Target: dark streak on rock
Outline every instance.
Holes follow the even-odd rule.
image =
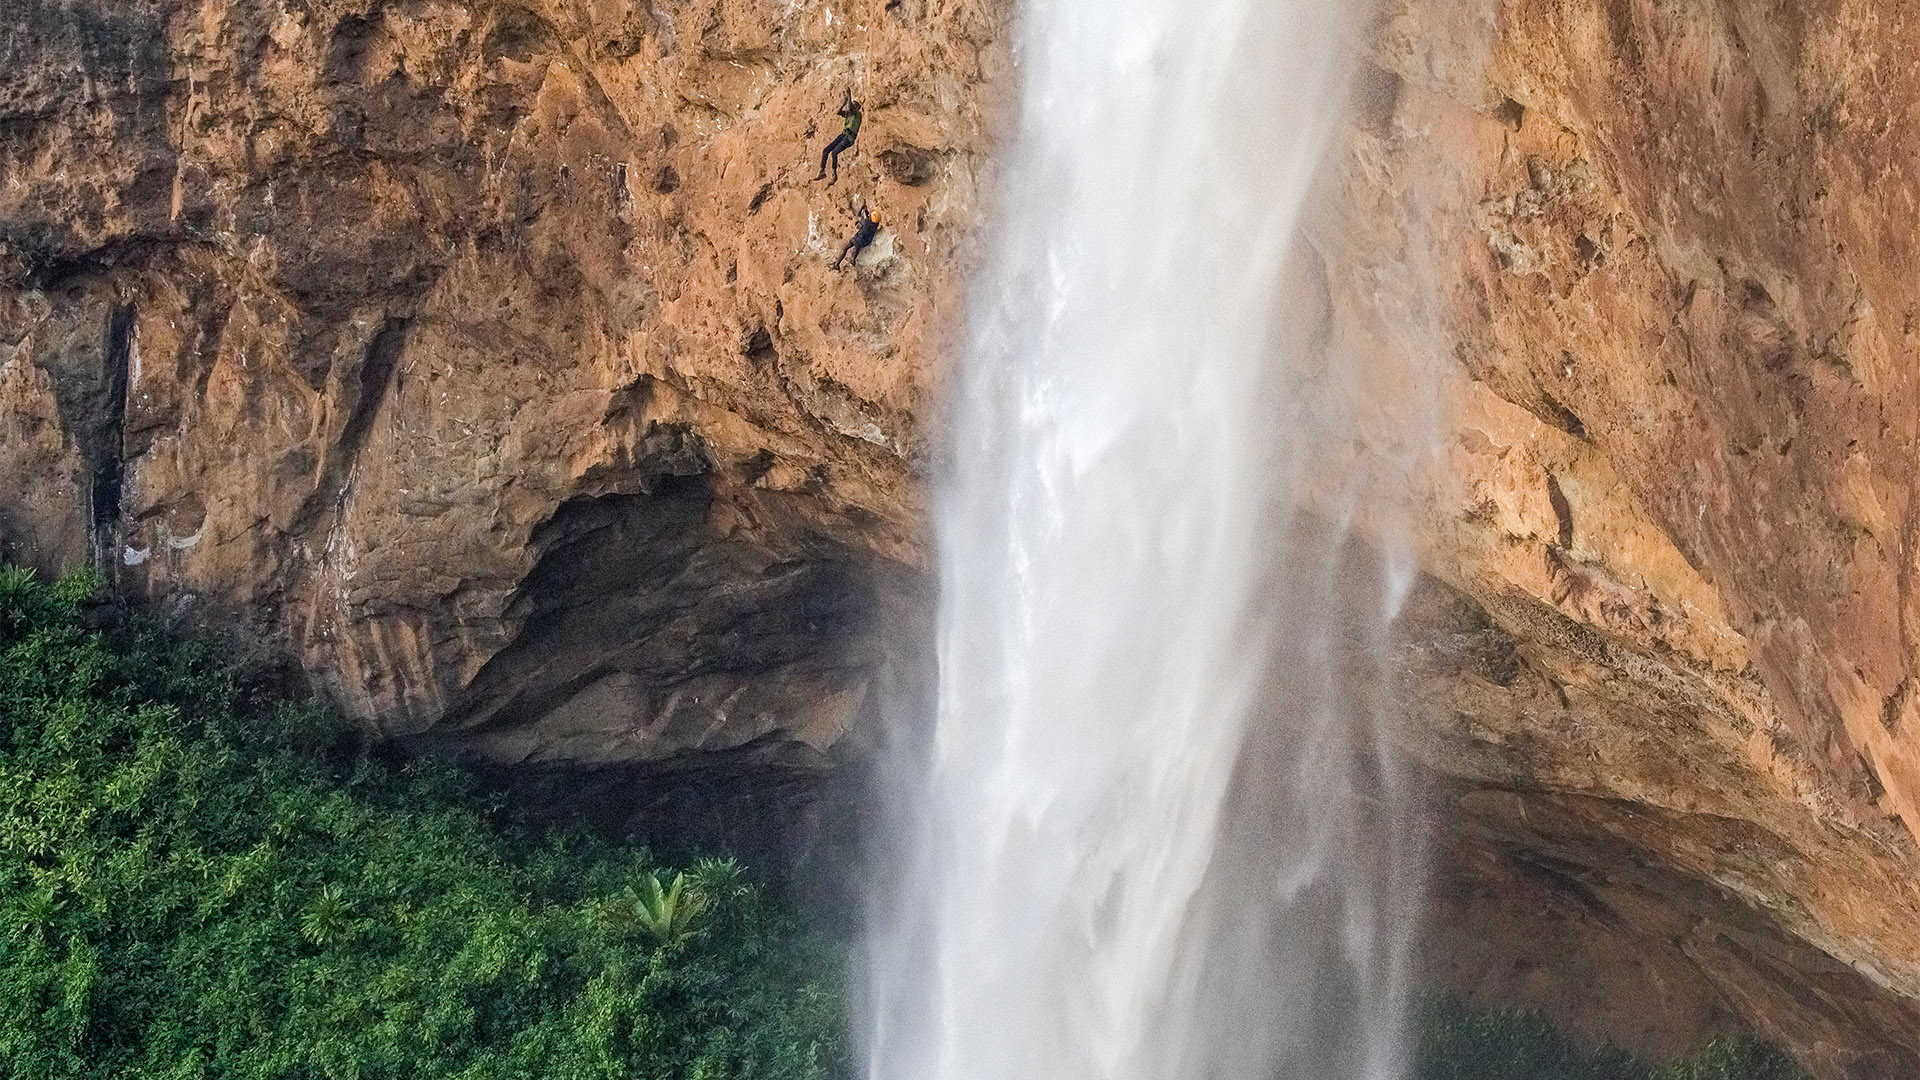
[[[109,571],[120,517],[124,475],[123,436],[132,342],[134,307],[128,303],[111,308],[106,324],[103,373],[103,408],[90,446],[84,447],[89,473],[88,504],[88,524],[92,545],[92,559],[95,569],[104,574]]]
[[[1547,489],[1550,503],[1556,517],[1558,528],[1557,543],[1562,550],[1570,550],[1574,540],[1574,523],[1570,504],[1563,491],[1556,476],[1549,474],[1547,478]]]
[[[399,357],[403,349],[408,323],[404,318],[389,318],[372,339],[351,390],[344,386],[342,395],[350,410],[346,423],[325,458],[315,487],[303,503],[289,531],[297,533],[312,523],[322,509],[334,503],[343,492],[379,409],[391,385]]]
[[[1911,683],[1910,678],[1902,678],[1893,691],[1884,698],[1881,719],[1883,727],[1890,732],[1897,732],[1909,693]]]

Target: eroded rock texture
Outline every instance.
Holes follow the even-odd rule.
[[[1454,951],[1455,977],[1469,986],[1523,988],[1592,1020],[1597,989],[1637,964],[1640,1006],[1625,1035],[1655,1046],[1701,1001],[1743,1015],[1794,1046],[1825,1076],[1920,1076],[1920,873],[1913,717],[1916,412],[1914,234],[1920,140],[1905,106],[1920,67],[1920,13],[1899,4],[1507,0],[1494,11],[1457,3],[1405,3],[1390,12],[1376,43],[1370,93],[1342,162],[1341,193],[1357,211],[1342,223],[1334,295],[1346,351],[1426,348],[1438,353],[1451,405],[1439,481],[1411,508],[1431,576],[1404,619],[1419,750],[1441,773],[1457,856],[1442,889],[1497,927],[1448,940],[1502,940],[1479,966]]]
[[[480,752],[502,759],[631,760],[774,738],[824,751],[859,712],[877,650],[874,615],[914,588],[931,347],[951,321],[951,277],[978,199],[983,89],[997,74],[990,12],[937,0],[786,6],[753,2],[106,2],[23,0],[0,17],[0,339],[7,349],[0,384],[0,533],[10,554],[51,567],[93,561],[127,591],[230,622],[289,649],[347,709],[394,736],[457,729]],[[810,182],[847,88],[863,98],[868,121],[835,186]],[[878,207],[888,227],[851,270],[828,270],[863,200]]]
[[[127,591],[289,652],[350,712],[388,735],[443,739],[504,762],[632,763],[775,750],[785,769],[839,753],[870,711],[875,678],[924,601],[924,470],[937,365],[981,217],[994,113],[1011,83],[999,0],[857,0],[848,6],[732,0],[13,0],[0,17],[0,527],[4,553],[50,568],[94,562]],[[1736,1023],[1782,1039],[1825,1077],[1920,1076],[1920,757],[1913,463],[1920,451],[1914,252],[1920,140],[1905,104],[1920,93],[1920,13],[1892,0],[1394,0],[1382,11],[1317,238],[1329,298],[1329,372],[1373,404],[1340,454],[1371,465],[1381,491],[1405,491],[1425,571],[1401,626],[1414,748],[1432,768],[1444,835],[1435,976],[1490,999],[1538,1001],[1593,1030],[1663,1051]],[[835,187],[810,181],[845,87],[867,103],[867,124]],[[865,198],[887,222],[877,245],[848,272],[827,269]],[[1429,360],[1447,408],[1386,378],[1385,354]],[[1405,470],[1431,440],[1442,464],[1417,481]]]

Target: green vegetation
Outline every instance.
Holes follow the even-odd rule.
[[[657,875],[641,874],[639,890],[629,886],[618,899],[609,902],[605,910],[617,924],[637,928],[661,945],[679,944],[689,941],[702,932],[712,899],[698,887],[686,890],[687,874],[675,873],[670,885],[663,889]]]
[[[154,627],[90,611],[91,581],[38,582],[22,570],[0,569],[0,1075],[27,1078],[341,1078],[813,1080],[845,1072],[840,950],[772,908],[732,862],[703,862],[682,875],[651,866],[646,856],[582,836],[539,834],[502,824],[479,786],[442,764],[385,762],[342,739],[317,708],[290,705],[241,678],[203,647],[176,642]]]
[[[0,568],[0,1076],[29,1078],[456,1080],[818,1080],[847,1075],[841,949],[772,908],[734,860],[705,859],[678,873],[594,838],[514,827],[467,774],[432,762],[387,763],[355,746],[321,709],[288,703],[241,677],[203,646],[177,641],[154,626],[90,610],[90,579],[42,583],[23,570]],[[1474,1011],[1441,1000],[1422,1016],[1415,1080],[1803,1080],[1782,1054],[1750,1043],[1716,1043],[1691,1061],[1656,1070],[1615,1049],[1584,1050],[1531,1014]]]
[[[1690,1059],[1662,1068],[1651,1067],[1615,1047],[1581,1048],[1539,1016],[1523,1012],[1470,1010],[1451,998],[1433,1002],[1421,1016],[1413,1080],[1805,1080],[1805,1074],[1779,1050],[1744,1039],[1715,1042]]]

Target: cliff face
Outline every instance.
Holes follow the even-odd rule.
[[[389,735],[447,739],[500,761],[638,762],[739,750],[808,764],[857,736],[904,612],[923,608],[923,469],[937,362],[980,222],[995,108],[1008,86],[1004,4],[906,0],[780,6],[738,0],[455,2],[422,0],[17,0],[0,19],[0,492],[0,551],[47,567],[100,564],[124,590],[291,653],[346,709]],[[1491,997],[1522,997],[1654,1050],[1734,1022],[1758,1024],[1828,1076],[1920,1076],[1920,876],[1913,577],[1920,286],[1908,279],[1920,141],[1903,105],[1920,87],[1920,16],[1886,0],[1763,5],[1734,0],[1400,0],[1382,13],[1363,90],[1333,167],[1322,247],[1332,314],[1329,362],[1364,371],[1381,350],[1430,357],[1448,404],[1441,467],[1415,483],[1394,470],[1415,423],[1390,385],[1350,447],[1408,500],[1426,571],[1402,625],[1413,747],[1433,768],[1445,835],[1434,977]],[[865,101],[867,123],[835,186],[810,181],[846,87]],[[861,199],[878,207],[886,228],[852,270],[829,271]]]
[[[990,12],[935,0],[779,7],[755,3],[174,2],[22,3],[0,22],[0,343],[0,473],[22,479],[0,498],[0,533],[11,555],[50,566],[96,561],[128,592],[250,628],[258,639],[288,648],[348,710],[395,736],[452,728],[490,757],[621,761],[778,738],[824,750],[858,712],[876,650],[872,615],[914,586],[929,358],[950,317],[965,225],[974,221],[985,128],[980,102],[997,69]],[[810,182],[846,88],[864,98],[867,123],[835,186]],[[887,227],[850,270],[828,269],[868,200]]]
[[[1627,1034],[1656,1044],[1702,1000],[1758,1019],[1827,1075],[1920,1076],[1913,997],[1920,992],[1920,901],[1913,718],[1916,396],[1912,215],[1920,137],[1905,109],[1920,58],[1920,14],[1888,3],[1507,2],[1487,24],[1466,4],[1408,4],[1390,14],[1376,47],[1373,91],[1343,163],[1342,194],[1352,206],[1335,291],[1347,349],[1430,347],[1440,352],[1452,410],[1439,479],[1410,506],[1433,578],[1404,621],[1420,751],[1444,774],[1463,875],[1443,872],[1443,889],[1511,935],[1479,964],[1455,950],[1453,977],[1470,986],[1528,988],[1581,1013],[1624,980],[1641,982]],[[1553,947],[1590,949],[1593,961],[1551,972]]]

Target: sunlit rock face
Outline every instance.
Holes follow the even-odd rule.
[[[994,11],[932,0],[825,4],[25,2],[0,15],[0,306],[0,473],[0,531],[9,555],[49,568],[94,562],[125,591],[246,628],[291,654],[351,713],[388,735],[458,733],[478,752],[506,760],[624,761],[773,740],[824,752],[849,731],[869,695],[877,613],[915,588],[932,353],[949,326],[988,133],[983,103],[1001,68]],[[867,121],[834,186],[812,180],[847,90],[863,100]],[[829,270],[863,203],[877,208],[886,229],[849,269]]]
[[[1415,746],[1446,778],[1448,823],[1460,834],[1443,892],[1505,930],[1481,936],[1579,946],[1594,959],[1542,968],[1557,944],[1440,956],[1470,986],[1527,990],[1575,1015],[1640,964],[1638,1007],[1605,1025],[1653,1047],[1688,1037],[1702,999],[1792,1043],[1823,1076],[1917,1075],[1912,996],[1920,991],[1920,863],[1915,860],[1913,207],[1920,144],[1904,104],[1913,93],[1920,24],[1901,4],[1405,3],[1385,21],[1374,54],[1371,122],[1354,133],[1339,195],[1353,210],[1333,227],[1344,255],[1332,272],[1336,338],[1350,349],[1401,347],[1438,326],[1452,383],[1450,433],[1438,477],[1414,502],[1433,582],[1403,620]],[[1407,298],[1434,287],[1442,298],[1417,310]]]
[[[293,657],[346,711],[385,734],[443,739],[504,762],[641,763],[742,750],[824,766],[870,733],[877,671],[925,613],[925,488],[939,371],[990,210],[982,195],[1010,77],[1006,3],[516,3],[15,0],[0,15],[0,551],[45,568],[97,564],[125,591]],[[1400,623],[1411,747],[1431,768],[1449,856],[1439,859],[1436,975],[1491,997],[1519,995],[1656,1050],[1738,1021],[1784,1040],[1825,1076],[1920,1076],[1920,875],[1916,741],[1913,463],[1920,445],[1914,266],[1920,14],[1890,0],[1765,5],[1731,0],[1402,0],[1384,10],[1315,234],[1326,285],[1328,372],[1364,349],[1425,350],[1445,388],[1439,467],[1418,483],[1383,464],[1405,460],[1405,387],[1353,385],[1375,408],[1330,453],[1378,461],[1381,491],[1406,491],[1426,574]],[[811,181],[847,87],[866,104],[866,124],[834,187]],[[852,270],[828,270],[865,199],[886,225]]]

